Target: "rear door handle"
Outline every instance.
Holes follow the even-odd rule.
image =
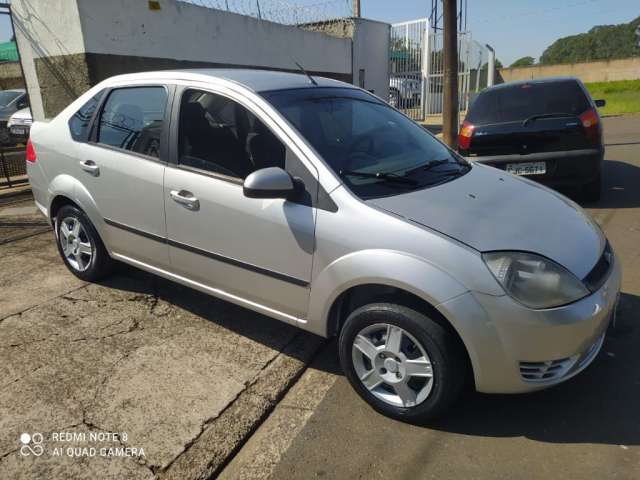
[[[97,176],[99,173],[99,166],[92,160],[84,160],[86,161],[81,161],[79,162],[82,169],[92,174]]]
[[[170,197],[176,202],[182,205],[191,210],[198,210],[200,205],[198,200],[191,192],[184,190],[176,191],[178,190],[170,190]]]

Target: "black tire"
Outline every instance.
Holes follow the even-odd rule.
[[[404,306],[388,303],[377,303],[363,306],[351,313],[344,324],[339,337],[339,353],[341,366],[350,383],[361,397],[376,410],[385,415],[405,422],[421,424],[441,415],[456,401],[463,389],[467,376],[467,362],[465,354],[454,335],[441,325],[423,314]],[[433,383],[430,393],[422,402],[410,407],[392,405],[378,398],[367,389],[359,378],[353,363],[352,348],[356,336],[366,327],[381,323],[394,325],[404,330],[416,339],[426,351],[431,361],[433,373]]]
[[[65,205],[57,212],[54,227],[57,247],[60,255],[68,269],[77,277],[84,281],[93,282],[101,279],[110,274],[113,269],[114,262],[108,253],[98,233],[87,215],[80,209],[72,205]],[[86,235],[90,241],[92,254],[87,266],[83,271],[79,269],[71,263],[64,252],[62,242],[60,229],[61,223],[64,219],[76,219],[82,226]]]
[[[602,180],[600,172],[597,177],[592,181],[584,185],[583,190],[583,195],[585,200],[591,202],[598,202],[601,198]]]

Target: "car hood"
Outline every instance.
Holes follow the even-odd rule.
[[[367,203],[402,217],[411,222],[435,230],[466,244],[481,252],[501,250],[524,251],[536,253],[551,259],[564,266],[580,279],[584,278],[597,262],[604,248],[606,240],[599,227],[578,205],[561,195],[541,185],[486,166],[476,164],[468,173],[452,181],[426,189],[390,197],[368,200]]]
[[[26,120],[32,119],[32,117],[31,112],[29,107],[26,107],[13,113],[10,118],[13,119],[22,119],[20,120],[28,119]]]

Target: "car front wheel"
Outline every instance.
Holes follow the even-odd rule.
[[[114,262],[109,255],[95,228],[85,213],[73,205],[65,205],[57,212],[55,222],[55,232],[58,249],[63,261],[71,272],[80,279],[87,281],[96,281],[110,273]]]
[[[341,365],[348,379],[359,395],[375,409],[387,416],[412,423],[420,423],[442,414],[459,396],[465,381],[465,359],[459,346],[450,332],[441,325],[423,314],[404,306],[386,303],[364,305],[351,313],[346,321],[339,338],[339,352]]]

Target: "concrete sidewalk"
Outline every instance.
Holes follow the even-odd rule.
[[[321,345],[323,340],[271,319],[139,271],[124,267],[102,284],[84,284],[69,273],[58,256],[50,232],[0,245],[0,292],[0,441],[0,478],[174,478],[178,479],[207,478],[218,472],[289,388]],[[32,454],[19,439],[27,432],[35,442],[42,433],[43,455]]]

